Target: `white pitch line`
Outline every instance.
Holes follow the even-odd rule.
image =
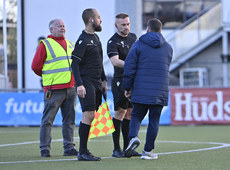
[[[19,143],[8,144],[4,144],[0,145],[0,147],[14,146],[22,145],[31,144],[39,143],[39,141],[33,141],[29,142],[25,142]]]
[[[0,147],[15,146],[22,145],[31,144],[35,144],[41,142],[39,141],[32,141],[28,142],[17,143],[9,144],[4,144],[0,145]],[[63,139],[52,139],[52,142],[59,142],[63,141]],[[96,142],[99,140],[94,139],[92,139],[88,142]],[[74,140],[79,140],[79,137],[74,137]],[[108,140],[100,140],[100,141],[104,142],[108,142]],[[146,130],[140,130],[140,132],[146,132]],[[106,136],[111,136],[111,134],[110,134]],[[109,141],[111,142],[110,139]],[[1,134],[1,130],[0,132]]]
[[[179,143],[196,144],[204,144],[221,145],[219,146],[218,146],[207,148],[198,149],[182,151],[169,152],[161,153],[156,153],[159,155],[166,155],[182,153],[187,153],[196,152],[212,150],[219,149],[227,147],[230,147],[230,144],[225,143],[209,142],[200,142],[182,141],[158,141],[156,142],[163,143]],[[47,160],[36,160],[24,161],[0,162],[0,164],[10,164],[25,163],[29,163],[46,162],[53,162],[70,161],[74,161],[78,159],[76,158],[72,159],[65,159]],[[22,143],[10,144],[0,145],[0,147],[6,146],[19,145],[29,144],[34,143],[38,143],[38,141],[33,141],[35,142],[26,142]],[[115,157],[102,157],[102,159],[110,159]],[[62,141],[62,139],[57,139],[53,141]],[[94,142],[98,141],[102,141],[100,140],[94,140]],[[109,140],[103,140],[106,141],[111,141]]]
[[[10,144],[4,144],[0,145],[0,147],[14,146],[22,145],[33,144],[39,143],[41,141],[31,141],[29,142],[16,143]],[[62,139],[56,139],[52,140],[52,142],[61,142],[64,140]],[[75,137],[74,139],[77,140],[75,139],[79,139],[79,137]]]
[[[53,162],[68,161],[73,161],[78,159],[76,158],[74,159],[63,159],[49,160],[35,160],[25,161],[21,161],[7,162],[0,162],[0,164],[10,164],[25,163],[31,163],[46,162]]]
[[[213,147],[208,148],[196,149],[192,150],[180,151],[171,152],[161,153],[156,153],[159,155],[167,155],[179,153],[187,153],[196,152],[203,151],[214,150],[223,148],[228,147],[230,147],[230,144],[224,144],[224,145]]]

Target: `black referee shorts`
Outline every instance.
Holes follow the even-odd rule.
[[[80,105],[81,103],[82,112],[89,111],[97,111],[102,102],[102,82],[99,80],[94,79],[86,77],[82,77],[83,84],[84,88],[85,86],[86,92],[85,98],[80,98],[79,96]]]
[[[122,87],[122,78],[113,78],[112,81],[112,90],[114,103],[114,107],[115,111],[118,110],[119,107],[123,109],[132,108],[132,104],[124,95],[124,91]]]

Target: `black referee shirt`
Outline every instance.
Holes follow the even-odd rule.
[[[127,37],[123,37],[121,36],[117,33],[115,33],[109,40],[107,44],[107,54],[109,58],[110,58],[116,55],[119,55],[119,59],[125,61],[126,57],[127,56],[129,51],[131,48],[132,44],[136,41],[137,37],[134,33],[129,33]],[[124,72],[123,68],[114,67],[114,77],[117,77],[122,78],[123,76],[123,72]]]
[[[79,77],[85,76],[95,79],[100,79],[104,80],[105,76],[103,66],[103,57],[102,46],[98,36],[95,34],[89,34],[84,31],[82,31],[82,33],[79,37],[75,45],[75,47],[72,53],[72,60],[73,58],[72,65],[73,71],[75,79],[77,86],[82,85],[81,78]],[[77,73],[78,71],[78,67],[79,69],[79,73]],[[80,74],[80,76],[76,76]]]

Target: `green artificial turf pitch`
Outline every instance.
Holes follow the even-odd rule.
[[[75,169],[80,170],[86,169],[90,170],[94,169],[101,170],[130,170],[128,169],[137,170],[159,169],[182,170],[195,170],[193,169],[211,170],[230,169],[230,125],[202,125],[200,126],[160,126],[158,136],[155,145],[154,153],[155,152],[159,154],[159,158],[156,160],[141,160],[140,157],[122,158],[112,158],[113,144],[111,134],[101,137],[91,139],[88,144],[89,150],[96,156],[100,156],[103,160],[96,162],[83,162],[77,161],[77,158],[72,156],[63,156],[63,152],[61,127],[53,127],[52,131],[51,158],[41,158],[39,148],[39,127],[0,127],[0,170],[22,170],[30,169],[34,170],[55,169],[70,170]],[[145,142],[146,126],[142,126],[139,133],[139,137],[141,141],[140,146],[136,149],[138,152],[142,152]],[[75,128],[75,142],[77,150],[79,145],[78,131],[78,127]],[[121,134],[120,144],[123,148],[122,136]]]

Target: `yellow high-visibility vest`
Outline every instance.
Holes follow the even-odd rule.
[[[65,50],[60,44],[51,38],[46,38],[48,39],[42,40],[42,41],[45,46],[47,55],[42,71],[43,86],[47,86],[59,84],[65,84],[70,82],[71,78],[71,65],[72,61],[71,56],[74,46],[72,42],[67,40],[66,39],[67,49],[67,53]]]

